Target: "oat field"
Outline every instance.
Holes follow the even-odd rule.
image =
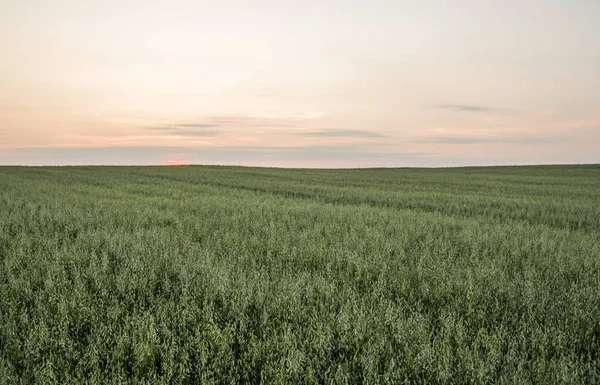
[[[313,170],[202,166],[153,167],[0,167],[0,384],[134,383],[197,384],[587,384],[600,383],[600,165],[421,169]]]

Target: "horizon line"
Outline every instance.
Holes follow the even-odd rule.
[[[354,167],[310,167],[256,166],[251,166],[239,164],[201,164],[197,163],[183,164],[121,164],[117,165],[105,164],[78,164],[33,165],[11,164],[0,164],[0,168],[10,167],[29,168],[63,168],[94,167],[100,168],[113,167],[145,167],[149,168],[154,167],[216,167],[244,168],[294,170],[358,170],[381,169],[450,169],[473,168],[489,168],[512,167],[553,167],[576,166],[596,166],[600,167],[600,162],[598,163],[527,163],[479,165],[462,165],[440,166],[376,166]]]

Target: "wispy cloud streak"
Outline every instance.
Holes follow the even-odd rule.
[[[548,143],[556,141],[556,139],[544,137],[488,137],[466,136],[461,137],[453,136],[436,136],[413,140],[413,142],[418,143],[452,144],[488,144],[495,143],[518,144],[525,144]]]
[[[154,126],[144,127],[144,129],[148,130],[152,130],[167,131],[180,129],[191,128],[216,128],[220,126],[221,125],[215,124],[203,124],[194,123],[192,124],[186,124],[166,125]]]
[[[175,131],[170,131],[171,134],[179,136],[200,136],[205,137],[209,136],[212,137],[217,136],[222,134],[223,133],[215,130],[194,130],[190,131],[182,130],[173,130]]]
[[[498,109],[483,106],[475,105],[451,104],[441,104],[433,106],[433,108],[453,111],[458,112],[483,112],[498,111]]]
[[[313,130],[293,131],[287,132],[294,135],[310,137],[320,137],[343,138],[383,138],[387,136],[376,132],[363,130],[354,130],[332,129],[322,129],[318,130]]]

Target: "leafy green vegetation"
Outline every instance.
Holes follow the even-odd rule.
[[[439,169],[297,170],[228,167],[0,167],[0,383],[194,383],[211,384],[263,383],[282,384],[321,383],[351,384],[454,383],[600,383],[600,165]]]

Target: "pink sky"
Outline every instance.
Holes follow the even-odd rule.
[[[0,152],[0,164],[232,164],[291,167],[427,166],[560,163],[600,163],[600,3],[580,1],[483,2],[467,1],[452,6],[440,1],[334,1],[324,4],[278,1],[243,2],[230,0],[210,3],[176,0],[149,4],[139,1],[7,1],[0,2]]]

